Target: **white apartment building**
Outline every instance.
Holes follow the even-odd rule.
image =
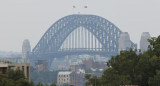
[[[85,84],[85,79],[84,74],[85,76],[85,71],[84,70],[80,70],[80,68],[78,72],[72,72],[68,71],[64,72],[59,72],[57,78],[57,86],[84,86]]]
[[[67,84],[67,86],[71,83],[70,80],[70,74],[73,72],[67,71],[63,72],[59,72],[57,78],[57,85],[60,86],[66,86]]]

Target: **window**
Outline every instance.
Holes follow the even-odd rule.
[[[9,66],[9,69],[14,69],[16,67],[14,66]]]
[[[24,73],[24,66],[22,66],[22,70]]]

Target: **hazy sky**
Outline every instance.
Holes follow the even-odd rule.
[[[160,0],[0,0],[0,50],[7,51],[16,51],[20,52],[21,50],[22,43],[24,39],[29,39],[31,44],[32,49],[35,45],[36,45],[42,36],[52,24],[62,17],[72,14],[76,14],[80,12],[80,14],[92,14],[97,15],[103,17],[107,19],[113,23],[123,31],[125,32],[129,32],[131,40],[139,45],[141,33],[144,32],[150,32],[151,36],[156,36],[160,35]],[[84,9],[83,7],[84,5],[88,5],[88,9]],[[77,9],[72,9],[73,5],[75,5]]]

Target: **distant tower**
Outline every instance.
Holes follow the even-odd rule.
[[[142,52],[146,51],[148,48],[149,44],[148,39],[152,38],[151,37],[149,33],[150,32],[143,32],[141,36],[140,44],[140,48]]]
[[[31,51],[31,48],[30,43],[28,39],[26,39],[23,41],[22,50],[22,58],[27,58]]]
[[[122,50],[129,50],[131,48],[131,44],[130,37],[128,33],[129,32],[123,32],[120,34],[119,43],[119,52]]]

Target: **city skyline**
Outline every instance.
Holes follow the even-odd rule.
[[[90,14],[97,15],[109,20],[124,32],[128,32],[130,34],[130,38],[133,42],[138,44],[138,49],[139,47],[140,38],[142,33],[143,32],[149,32],[153,38],[153,36],[158,36],[160,33],[160,27],[158,23],[159,21],[160,23],[160,11],[158,11],[160,1],[156,0],[149,1],[143,0],[138,0],[130,1],[124,0],[120,1],[112,0],[113,1],[105,0],[98,1],[88,0],[71,0],[67,1],[59,0],[47,0],[49,1],[37,0],[33,1],[31,0],[27,0],[23,1],[19,0],[13,1],[7,0],[3,0],[1,1],[0,2],[0,15],[1,13],[0,20],[0,35],[0,41],[1,39],[0,46],[0,51],[4,50],[5,51],[17,51],[21,52],[22,43],[24,39],[29,39],[31,44],[31,49],[33,49],[37,43],[50,26],[56,22],[56,21],[65,16],[73,14]],[[86,4],[88,7],[87,9],[83,8]],[[73,6],[77,6],[74,9]]]

